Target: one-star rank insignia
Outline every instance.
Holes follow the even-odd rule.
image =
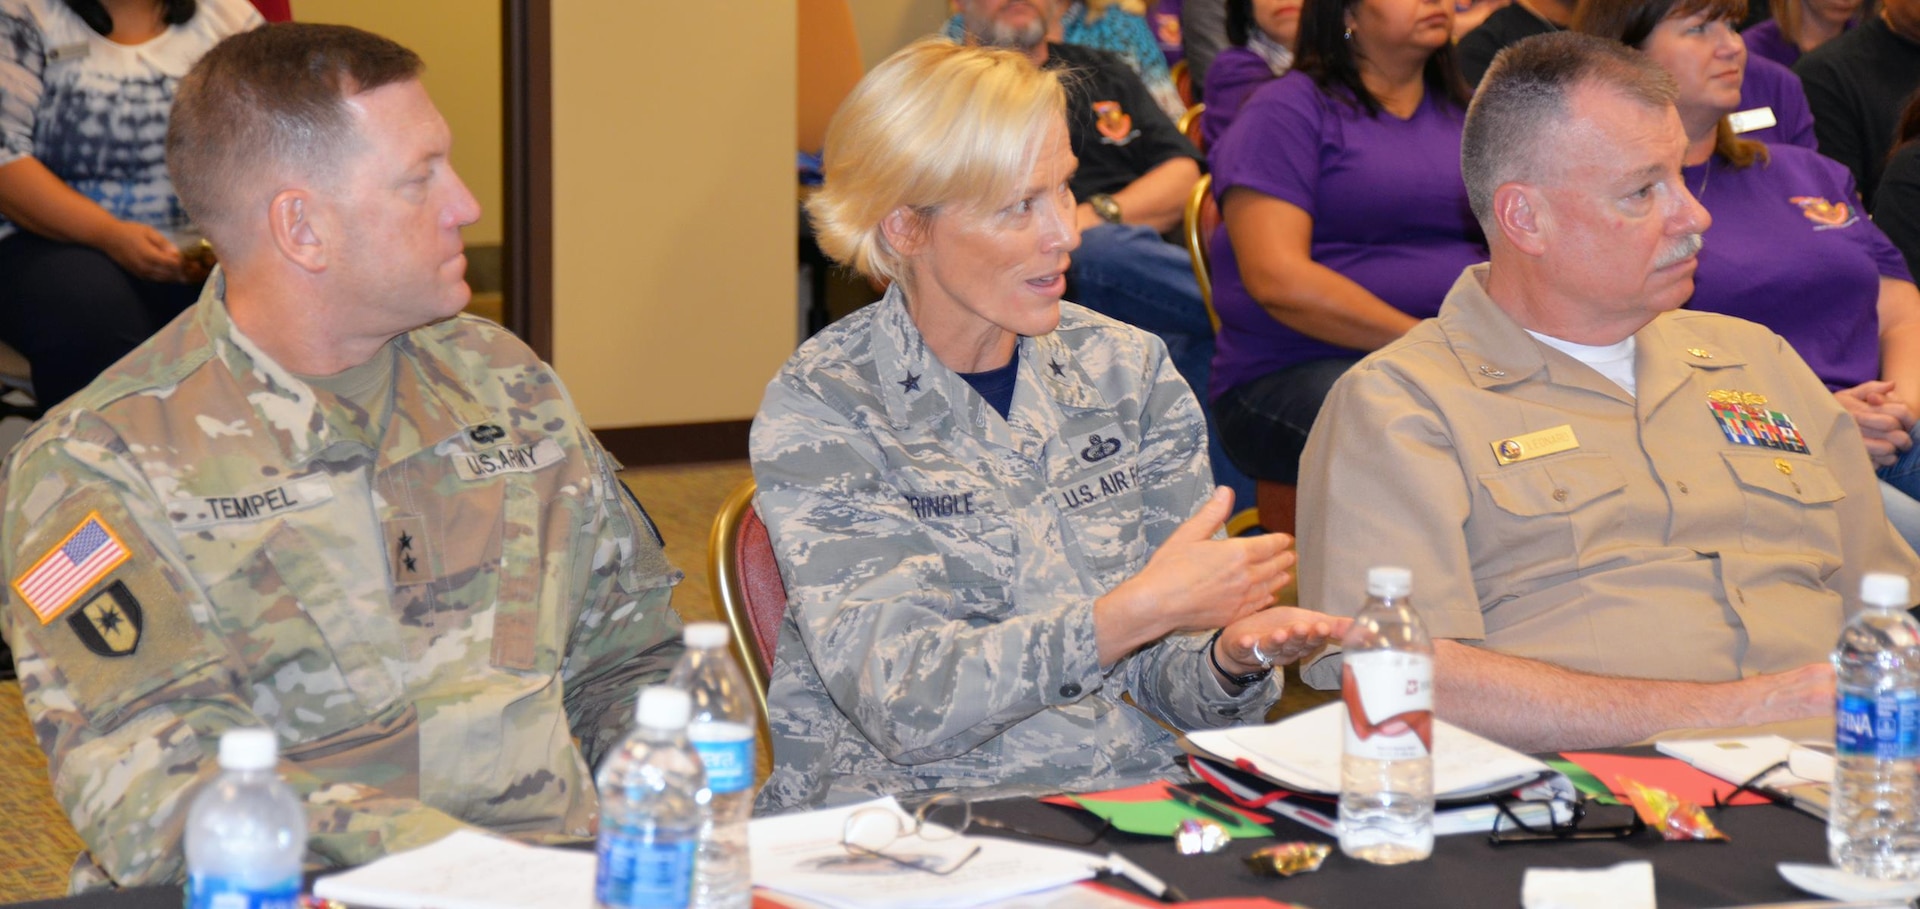
[[[145,619],[140,604],[123,582],[117,580],[88,601],[83,607],[68,616],[68,625],[88,650],[103,657],[120,657],[134,654],[140,642]]]

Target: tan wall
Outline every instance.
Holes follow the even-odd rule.
[[[795,346],[797,314],[793,164],[795,127],[795,7],[766,0],[704,0],[692,3],[556,0],[552,8],[554,103],[554,361],[590,426],[602,428],[751,418],[767,381]]]
[[[424,81],[438,108],[448,120],[454,136],[453,164],[482,205],[483,218],[463,233],[469,245],[499,244],[503,234],[503,181],[500,12],[496,3],[471,0],[294,0],[294,16],[301,21],[352,25],[390,37],[419,53],[428,67]]]
[[[952,11],[949,0],[850,0],[865,66],[869,70],[908,42],[940,30]]]

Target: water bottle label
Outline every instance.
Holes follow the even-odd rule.
[[[648,836],[612,831],[603,827],[598,843],[598,857],[596,873],[596,898],[601,905],[629,909],[686,909],[691,901],[696,842],[691,838],[665,842]]]
[[[1344,734],[1346,755],[1376,760],[1398,760],[1423,758],[1431,753],[1432,731],[1432,659],[1429,655],[1394,651],[1374,651],[1344,655],[1342,694],[1348,716]]]
[[[187,888],[186,909],[295,909],[302,884],[300,876],[295,874],[276,884],[264,887],[248,885],[233,879],[201,873],[190,874]]]
[[[1895,690],[1876,693],[1841,692],[1836,716],[1836,750],[1842,756],[1884,759],[1920,759],[1920,691]]]
[[[694,744],[705,768],[710,789],[715,795],[723,795],[747,789],[753,782],[755,767],[751,737],[744,739],[720,740],[694,740]]]

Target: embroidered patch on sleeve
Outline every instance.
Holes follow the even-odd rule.
[[[13,582],[14,589],[44,625],[56,618],[84,592],[129,558],[131,552],[94,511],[56,546]]]

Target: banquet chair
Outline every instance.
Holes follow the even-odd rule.
[[[1199,178],[1184,208],[1183,235],[1209,319],[1217,335],[1221,322],[1213,303],[1209,242],[1222,220],[1219,208],[1211,193],[1211,174]],[[1255,508],[1259,526],[1270,532],[1294,534],[1297,499],[1297,485],[1255,478]],[[1239,535],[1234,528],[1238,522],[1244,530],[1243,519],[1247,512],[1243,510],[1228,522],[1229,535]]]
[[[1206,105],[1202,103],[1194,103],[1181,116],[1176,123],[1177,129],[1191,141],[1197,150],[1204,154],[1206,150],[1201,122]]]
[[[732,655],[753,688],[759,719],[759,739],[764,766],[770,766],[771,744],[767,715],[767,695],[776,644],[787,605],[786,592],[765,526],[754,511],[752,503],[756,485],[750,478],[732,491],[720,507],[713,524],[708,547],[708,568],[710,584],[729,629]]]

